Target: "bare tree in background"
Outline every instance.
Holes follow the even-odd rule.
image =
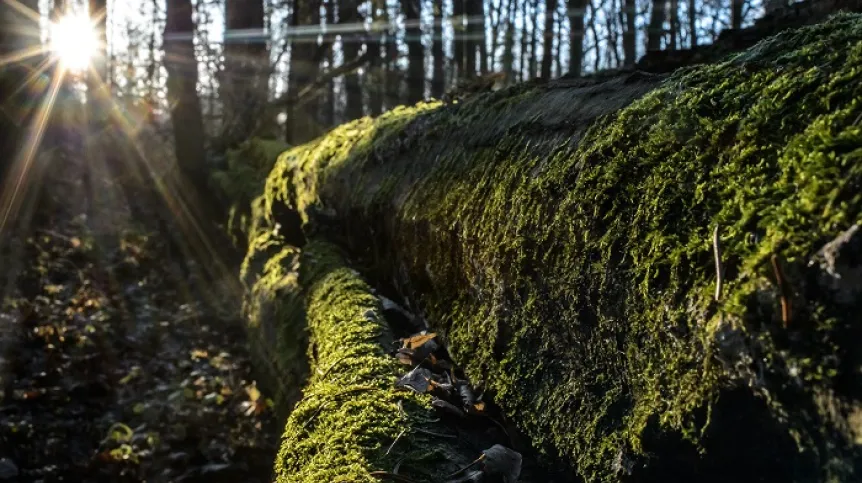
[[[731,0],[731,10],[730,14],[731,20],[731,29],[740,29],[742,25],[743,18],[743,12],[744,0]]]
[[[339,0],[339,16],[338,23],[345,27],[341,36],[344,61],[348,62],[357,58],[362,46],[363,37],[358,34],[360,19],[357,7],[356,0]],[[358,73],[354,70],[345,74],[344,86],[345,92],[345,120],[349,121],[363,116],[362,90]]]
[[[514,68],[515,29],[515,23],[510,19],[505,23],[502,58],[501,61],[502,71],[505,75],[505,83],[510,84],[515,81]]]
[[[465,0],[465,13],[467,20],[465,49],[466,47],[465,72],[466,79],[476,75],[477,71],[483,74],[487,72],[486,26],[483,0]],[[477,65],[477,57],[479,61]]]
[[[289,73],[287,93],[288,105],[288,112],[286,126],[286,139],[289,144],[299,144],[310,140],[322,133],[322,127],[316,122],[318,109],[318,99],[314,95],[304,99],[299,99],[299,94],[305,87],[313,84],[319,73],[319,65],[321,60],[318,55],[320,50],[317,44],[317,34],[311,35],[307,29],[320,24],[320,5],[319,0],[294,0],[291,27],[296,30],[291,42],[291,53],[289,65]]]
[[[197,89],[198,79],[198,72],[193,41],[194,24],[192,20],[192,7],[191,0],[167,0],[166,5],[166,21],[164,33],[165,66],[168,74],[167,85],[171,119],[174,135],[176,157],[180,171],[189,182],[195,183],[201,194],[208,192],[206,182],[208,175],[204,143],[205,134]]]
[[[384,14],[384,21],[388,26],[385,38],[385,46],[384,51],[385,59],[384,100],[387,108],[392,108],[402,103],[401,94],[401,75],[398,63],[399,52],[398,52],[397,33],[391,24],[391,17],[386,0],[382,0],[385,7]]]
[[[539,28],[537,14],[538,16],[538,10],[539,0],[531,0],[530,11],[531,25],[530,48],[528,73],[527,78],[534,78],[538,76],[538,36]]]
[[[669,50],[677,50],[679,46],[678,42],[680,34],[679,8],[679,4],[678,0],[670,0],[670,43]]]
[[[545,79],[550,79],[553,60],[554,30],[555,14],[557,6],[557,0],[546,0],[544,29],[543,34],[543,50],[541,66],[541,77]]]
[[[692,49],[696,48],[698,46],[697,29],[697,0],[688,0],[688,26],[690,33],[690,45]]]
[[[624,11],[625,27],[623,35],[623,42],[624,64],[627,66],[633,66],[637,61],[636,56],[637,34],[635,25],[637,13],[635,0],[624,0]]]
[[[434,23],[432,30],[432,46],[433,68],[431,87],[431,96],[440,99],[445,91],[445,59],[443,32],[443,12],[444,4],[443,0],[433,0],[432,6]]]
[[[664,33],[664,24],[666,17],[665,6],[666,0],[652,0],[652,6],[649,23],[647,29],[647,51],[654,51],[661,50],[662,40]]]
[[[405,34],[408,50],[408,57],[406,103],[411,104],[420,101],[424,98],[425,84],[425,65],[424,47],[421,40],[422,33],[421,28],[421,0],[401,0],[401,6],[405,19]]]
[[[369,95],[369,110],[371,115],[379,115],[383,109],[384,77],[382,58],[384,54],[381,50],[381,40],[383,32],[382,24],[387,20],[385,0],[371,0],[372,18],[372,30],[368,45],[371,55],[368,75],[365,76],[367,82],[365,87]]]
[[[262,36],[264,29],[264,0],[225,0],[225,20],[226,28],[224,48],[224,64],[219,91],[224,109],[224,128],[222,142],[228,147],[234,146],[258,133],[261,116],[268,99],[269,52],[265,40]]]
[[[465,0],[452,0],[453,4],[453,13],[452,20],[454,36],[453,41],[453,50],[456,75],[454,77],[457,79],[463,79],[469,77],[468,73],[467,54],[468,50],[467,45],[467,36],[466,28],[464,24],[464,17],[466,14],[466,9]]]

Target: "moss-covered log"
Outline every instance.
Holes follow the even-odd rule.
[[[388,472],[398,464],[401,475],[416,481],[436,481],[466,465],[477,451],[439,432],[428,395],[419,395],[396,389],[395,381],[405,370],[383,348],[394,340],[382,317],[377,297],[355,271],[346,267],[337,248],[323,242],[312,242],[301,250],[282,244],[278,253],[270,258],[250,297],[249,314],[254,326],[278,326],[277,332],[259,331],[255,344],[258,349],[270,347],[270,357],[258,358],[282,390],[278,395],[281,401],[298,399],[287,421],[281,447],[275,465],[278,482],[378,481],[371,476],[374,471]],[[305,330],[308,336],[306,355],[302,341]],[[297,390],[305,381],[301,400]]]
[[[819,25],[781,34],[723,62],[679,71],[666,78],[633,74],[605,81],[568,81],[522,85],[452,105],[433,103],[395,110],[376,120],[361,119],[283,155],[269,178],[265,193],[256,203],[250,260],[281,261],[263,251],[275,228],[288,233],[299,229],[288,213],[300,213],[305,234],[334,241],[354,257],[359,269],[383,289],[395,291],[445,336],[454,359],[484,385],[539,449],[588,480],[695,478],[699,481],[859,479],[862,475],[862,296],[860,284],[862,243],[852,227],[862,219],[862,16],[843,15]],[[713,234],[717,225],[723,289],[717,302]],[[294,425],[311,417],[304,406],[291,417]],[[317,367],[327,367],[337,358],[329,352]],[[296,427],[288,430],[287,445],[296,440]],[[382,442],[396,429],[384,424]]]

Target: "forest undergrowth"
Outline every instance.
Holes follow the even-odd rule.
[[[47,181],[56,200],[41,202],[29,230],[4,239],[3,260],[14,260],[21,268],[6,288],[0,309],[0,375],[3,391],[0,401],[0,481],[113,481],[242,482],[270,481],[280,428],[268,397],[256,387],[238,314],[239,299],[199,277],[194,264],[177,253],[147,198],[136,199],[138,213],[149,212],[153,218],[118,217],[116,203],[88,207],[89,217],[68,201],[82,197],[81,188]],[[120,189],[108,180],[102,189]],[[217,298],[223,302],[218,306],[204,301]],[[123,223],[103,222],[123,218]]]

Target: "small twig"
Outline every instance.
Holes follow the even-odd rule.
[[[401,438],[405,433],[406,429],[400,432],[391,444],[387,450],[385,454],[389,455],[392,449],[393,449],[395,445]]]
[[[351,354],[349,354],[340,358],[331,364],[326,370],[321,373],[320,378],[323,378],[329,374],[333,368],[343,361],[348,358]]]
[[[437,437],[454,439],[458,439],[456,435],[449,435],[441,433],[438,433],[420,428],[415,428],[415,427],[411,429],[413,431]]]
[[[786,329],[791,321],[791,312],[790,289],[783,272],[780,261],[777,255],[773,254],[771,258],[772,265],[781,296],[782,320]]]
[[[416,483],[415,481],[406,477],[392,473],[387,472],[383,471],[373,471],[369,473],[369,475],[378,479],[388,479],[393,481],[397,481],[403,483]]]
[[[461,473],[483,461],[486,457],[484,453],[475,460],[466,466],[444,477],[444,479],[449,479]]]
[[[719,226],[716,224],[713,234],[713,247],[715,260],[716,276],[717,277],[715,294],[714,298],[717,303],[720,299],[723,280],[723,269],[721,261],[721,250],[719,234]]]
[[[320,406],[309,418],[303,425],[302,428],[304,430],[311,424],[327,405],[329,401],[324,401]]]

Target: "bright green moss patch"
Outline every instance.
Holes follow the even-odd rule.
[[[282,155],[269,179],[260,210],[261,226],[272,226],[288,210],[299,210],[306,230],[346,248],[373,281],[396,290],[445,335],[452,355],[474,381],[483,381],[498,403],[544,453],[593,482],[627,477],[799,480],[857,480],[862,464],[862,348],[862,296],[841,298],[824,284],[824,270],[810,263],[822,247],[862,218],[862,16],[840,15],[823,24],[778,35],[723,63],[687,69],[665,78],[630,75],[603,82],[575,81],[519,86],[449,106],[426,105],[343,126],[327,136]],[[720,304],[712,300],[716,281],[711,235],[718,224],[723,254],[724,288]],[[791,321],[783,321],[781,295],[792,306]],[[773,256],[783,272],[776,280]]]

